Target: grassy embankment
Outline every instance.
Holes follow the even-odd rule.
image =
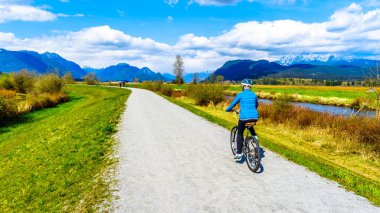
[[[367,108],[375,108],[375,102],[370,100],[375,100],[375,94],[368,92],[368,88],[364,87],[353,87],[331,86],[284,86],[262,85],[254,85],[252,90],[261,98],[276,99],[282,95],[287,94],[291,101],[316,103],[327,105],[333,105],[355,107],[361,107],[367,101]],[[229,86],[228,93],[233,94],[241,91],[241,87],[238,85]]]
[[[259,124],[256,128],[260,138],[260,143],[267,148],[280,154],[288,159],[306,167],[322,176],[338,182],[346,188],[366,197],[378,205],[380,205],[380,174],[379,141],[376,141],[380,136],[370,134],[378,134],[378,124],[370,119],[367,126],[356,126],[356,124],[364,125],[353,118],[336,117],[326,114],[322,114],[296,108],[294,113],[292,113],[293,108],[289,107],[289,111],[281,110],[277,110],[269,105],[263,105],[261,111],[266,118],[260,120]],[[229,102],[222,102],[216,105],[212,104],[204,106],[198,106],[195,99],[185,91],[189,96],[176,98],[166,96],[167,99],[203,117],[228,129],[232,128],[236,124],[237,120],[236,115],[223,111]],[[157,91],[157,85],[144,85],[149,89]],[[333,125],[323,125],[332,121]],[[352,129],[357,129],[357,135]],[[203,94],[207,93],[207,90],[203,90]],[[316,117],[323,117],[317,121]],[[165,90],[163,85],[161,92]],[[288,116],[296,114],[298,116]],[[265,158],[263,162],[265,168]],[[323,122],[325,118],[327,122]]]
[[[110,157],[114,143],[112,136],[115,132],[120,115],[124,108],[124,104],[130,92],[125,90],[106,88],[68,85],[65,90],[69,95],[70,101],[53,108],[45,109],[22,115],[16,118],[0,127],[0,211],[5,212],[35,211],[39,212],[43,211],[54,212],[92,211],[110,197],[108,185],[103,176],[113,161]]]
[[[9,74],[0,74],[0,123],[5,122],[10,119],[29,112],[40,109],[52,107],[64,102],[68,101],[67,95],[63,92],[63,88],[66,81],[64,77],[61,78],[55,74],[37,75],[35,73],[24,70]]]
[[[371,109],[375,109],[375,93],[368,92],[368,88],[364,87],[355,87],[333,86],[307,86],[275,85],[254,85],[252,89],[258,96],[259,98],[274,99],[274,100],[286,94],[290,101],[299,102],[306,102],[327,105],[345,106],[350,107],[361,108],[366,102],[366,108]],[[229,85],[227,90],[225,92],[226,95],[234,95],[241,91],[241,85]],[[180,85],[168,84],[174,89],[186,90],[189,85]],[[128,84],[134,87],[142,87],[142,84]]]

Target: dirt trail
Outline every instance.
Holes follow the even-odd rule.
[[[264,171],[258,175],[250,172],[245,163],[239,164],[234,161],[229,146],[229,131],[205,120],[149,91],[137,89],[132,89],[117,137],[120,142],[119,147],[119,155],[120,159],[118,171],[119,184],[118,199],[115,203],[117,212],[233,212],[239,210],[246,212],[313,212],[380,212],[380,209],[372,205],[364,198],[347,191],[334,182],[327,180],[304,168],[280,157],[269,150],[265,150],[265,156],[263,160]]]

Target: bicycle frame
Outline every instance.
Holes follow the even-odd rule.
[[[260,152],[260,147],[257,138],[250,136],[250,133],[249,128],[255,126],[256,123],[252,123],[252,126],[245,126],[244,132],[246,129],[248,130],[245,135],[245,138],[243,134],[243,152],[247,160],[246,161],[249,168],[252,172],[256,172],[259,169],[260,165],[261,157]],[[238,126],[235,126],[231,131],[231,137],[230,135],[231,144],[231,148],[234,155],[236,155],[236,142],[235,138],[238,130]],[[251,144],[254,149],[254,156],[252,156],[251,151],[252,150],[250,146]],[[233,110],[236,113],[237,117],[240,113],[239,111]],[[251,158],[254,157],[253,159]]]

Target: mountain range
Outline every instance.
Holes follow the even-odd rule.
[[[366,77],[371,67],[375,67],[380,65],[380,61],[367,59],[359,59],[351,57],[339,57],[335,55],[287,55],[274,62],[263,60],[232,60],[227,62],[213,73],[215,75],[222,75],[225,80],[232,80],[239,81],[245,78],[250,78],[255,79],[264,77],[281,78],[306,78],[330,80],[358,80]],[[70,71],[75,79],[82,79],[88,72],[95,72],[100,80],[105,81],[133,81],[136,77],[140,81],[154,81],[158,80],[167,81],[171,81],[176,77],[167,73],[162,74],[154,71],[146,67],[140,68],[124,63],[119,64],[100,69],[88,67],[81,68],[77,63],[68,60],[55,53],[46,52],[41,54],[31,51],[13,51],[0,49],[0,72],[12,72],[26,69],[40,74],[58,72],[61,76]],[[201,72],[197,74],[200,81],[207,79],[212,72]],[[184,75],[184,79],[186,83],[192,82],[194,77],[194,73],[189,73]]]
[[[31,51],[13,51],[2,49],[0,49],[0,72],[4,72],[6,73],[13,72],[25,69],[41,74],[57,72],[61,75],[63,75],[70,71],[75,79],[82,79],[87,73],[94,72],[101,81],[132,81],[136,78],[140,81],[155,81],[159,80],[166,81],[172,81],[175,77],[172,75],[167,73],[163,74],[153,71],[146,67],[140,68],[124,63],[119,64],[100,69],[88,67],[81,68],[79,65],[71,61],[67,60],[55,53],[46,52],[41,54]],[[191,82],[193,79],[194,73],[189,73],[184,76],[185,82]],[[210,72],[202,72],[198,74],[200,80],[206,79],[210,74]]]
[[[255,79],[263,77],[280,78],[303,78],[327,80],[361,80],[368,76],[370,69],[380,65],[380,61],[367,59],[358,59],[350,57],[339,57],[332,55],[325,56],[311,55],[290,55],[282,57],[279,61],[274,62],[270,62],[266,60],[252,61],[254,60],[234,60],[226,62],[225,64],[214,72],[214,75],[222,75],[225,80],[231,80],[238,81],[247,78]]]
[[[351,66],[365,68],[375,67],[380,65],[380,60],[362,59],[351,57],[344,57],[331,54],[325,55],[316,55],[312,54],[306,55],[297,55],[289,54],[291,55],[284,56],[278,61],[276,62],[282,65],[287,66],[297,64],[309,64],[313,65],[336,66]]]
[[[167,81],[169,80],[160,73],[156,73],[146,67],[141,68],[141,69],[130,65],[125,63],[121,63],[116,65],[110,66],[106,68],[100,69],[86,68],[84,69],[88,72],[95,72],[98,78],[102,81],[133,81],[137,78],[140,81],[156,81],[158,80]]]
[[[71,72],[74,78],[80,78],[87,74],[79,65],[71,61],[66,60],[57,54],[48,52],[41,54],[36,52],[28,51],[11,51],[3,49],[0,49],[0,72],[11,72],[18,71],[24,69],[35,72],[41,74],[53,72],[58,72],[62,75],[69,71]]]

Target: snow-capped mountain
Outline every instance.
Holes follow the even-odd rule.
[[[335,57],[334,55],[316,55],[312,54],[306,55],[297,55],[292,54],[281,57],[281,59],[277,62],[282,65],[287,66],[295,64],[306,64],[318,62],[326,62]]]
[[[339,56],[332,54],[319,55],[315,54],[301,55],[295,55],[291,54],[289,55],[284,56],[276,63],[286,66],[297,64],[325,65],[329,66],[333,65],[334,66],[354,66],[366,68],[370,67],[374,67],[380,65],[380,61],[378,60],[364,59],[355,58],[350,56]]]

